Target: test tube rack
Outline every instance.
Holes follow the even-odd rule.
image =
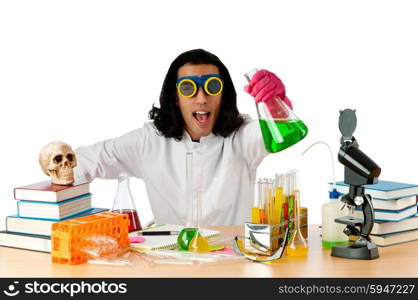
[[[280,224],[264,224],[254,223],[248,222],[244,223],[244,234],[245,238],[244,247],[248,252],[256,254],[268,255],[272,255],[278,248],[281,242],[284,237],[283,234],[286,228],[290,223],[294,223],[294,218],[293,218]],[[308,209],[305,207],[301,207],[299,217],[301,225],[301,231],[304,238],[308,240]],[[293,229],[288,233],[292,233],[294,229]]]
[[[108,236],[115,239],[121,248],[129,247],[129,239],[128,234],[129,220],[128,215],[111,212],[104,212],[97,214],[53,223],[51,241],[52,245],[51,250],[52,262],[56,263],[74,265],[84,263],[88,260],[88,255],[80,250],[88,243],[85,237],[97,234]]]

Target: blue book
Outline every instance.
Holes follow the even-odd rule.
[[[17,201],[17,213],[19,217],[32,218],[37,218],[46,219],[54,221],[60,221],[66,218],[72,217],[83,212],[85,212],[92,209],[91,204],[91,194],[87,194],[59,202],[51,202],[33,201],[23,200]]]
[[[414,206],[398,211],[378,210],[374,210],[375,217],[375,221],[385,221],[398,222],[413,216],[417,215],[417,207],[415,204]]]
[[[51,225],[57,221],[47,219],[35,218],[25,218],[14,215],[12,216],[6,216],[6,231],[8,232],[30,234],[34,235],[47,236],[51,236]],[[82,217],[99,213],[109,209],[103,208],[92,208],[85,212],[80,213],[71,217],[64,218],[64,220],[75,218]]]
[[[416,204],[412,206],[398,211],[384,210],[382,210],[374,209],[374,215],[375,221],[394,222],[398,222],[417,215],[418,209],[417,211],[418,207]],[[355,211],[356,216],[362,218],[363,216],[361,210],[357,207]]]
[[[364,186],[367,194],[369,194],[374,198],[380,200],[392,200],[414,196],[418,195],[418,184],[412,184],[404,183],[389,181],[379,180],[377,184]],[[348,193],[349,186],[342,181],[336,182],[337,191],[343,193]]]
[[[418,240],[418,229],[414,229],[412,230],[404,231],[400,232],[384,234],[382,235],[371,235],[371,239],[375,242],[377,246],[384,247]]]
[[[405,231],[418,229],[418,215],[416,215],[416,216],[408,218],[404,220],[397,222],[392,222],[376,221],[370,234],[379,235]]]
[[[19,233],[15,233],[3,231],[0,231],[0,246],[10,247],[28,250],[38,251],[45,252],[51,252],[51,238],[47,236],[36,235]]]

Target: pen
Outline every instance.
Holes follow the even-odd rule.
[[[154,235],[178,235],[179,233],[179,231],[143,231],[141,232],[137,232],[136,236],[137,235],[139,236]]]

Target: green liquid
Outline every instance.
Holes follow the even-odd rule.
[[[294,219],[294,197],[295,196],[291,195],[289,196],[288,197],[288,216],[289,220]],[[290,222],[289,223],[289,234],[290,236],[290,231],[293,230],[294,226],[294,221]]]
[[[189,250],[189,246],[192,240],[195,236],[199,234],[198,228],[185,228],[179,233],[177,241],[179,246],[179,249],[188,251]]]
[[[323,239],[322,243],[322,247],[327,250],[332,249],[332,247],[337,245],[344,244],[348,243],[348,241],[339,241],[341,242],[335,241],[324,241]]]
[[[308,129],[304,123],[300,120],[282,121],[268,121],[259,119],[259,122],[263,137],[266,150],[271,153],[275,153],[283,150],[295,144],[304,138],[308,134]]]

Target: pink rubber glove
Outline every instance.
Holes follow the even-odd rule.
[[[249,93],[255,98],[256,102],[266,102],[274,97],[278,97],[284,101],[292,110],[293,108],[291,101],[286,97],[285,87],[281,80],[273,73],[266,70],[260,70],[255,73],[249,84],[244,87],[245,92]]]

